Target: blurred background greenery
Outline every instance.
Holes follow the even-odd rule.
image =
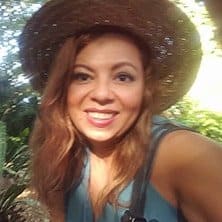
[[[43,4],[44,0],[1,0],[0,3],[0,221],[18,221],[47,221],[45,215],[39,208],[38,202],[31,198],[27,189],[29,182],[29,173],[28,169],[30,154],[27,144],[28,138],[37,109],[40,97],[37,93],[33,91],[28,82],[23,75],[18,58],[18,51],[16,39],[19,35],[24,24],[28,17]],[[188,95],[182,100],[166,111],[166,115],[171,118],[179,121],[195,129],[201,133],[219,142],[222,142],[222,112],[215,112],[211,110],[201,108],[198,103],[190,98]],[[172,0],[188,14],[194,20],[198,17],[198,13],[202,13],[202,20],[196,22],[211,26],[214,34],[210,40],[214,48],[206,53],[221,55],[222,35],[222,12],[222,0]],[[203,12],[195,10],[195,7],[199,9],[204,8]]]

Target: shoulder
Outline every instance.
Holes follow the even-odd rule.
[[[156,165],[160,172],[167,177],[167,182],[174,191],[177,202],[181,207],[189,221],[222,221],[222,214],[220,209],[222,204],[222,194],[221,190],[222,184],[222,176],[221,172],[222,168],[222,149],[220,145],[209,139],[196,133],[186,130],[177,130],[166,135],[161,141],[157,157]],[[194,220],[191,218],[196,218],[199,220]]]
[[[153,140],[159,139],[158,148],[157,154],[155,158],[155,163],[154,172],[157,167],[157,172],[162,172],[162,169],[166,175],[167,174],[166,178],[169,178],[169,173],[176,171],[181,167],[183,167],[183,165],[187,165],[187,162],[191,161],[192,158],[195,158],[195,155],[199,156],[199,154],[208,150],[211,143],[208,139],[194,132],[190,129],[184,126],[174,122],[163,117],[156,116],[153,120],[153,125],[152,129],[153,135]]]
[[[210,139],[203,136],[197,133],[191,131],[185,130],[177,130],[167,134],[162,140],[159,145],[158,160],[166,164],[173,175],[180,174],[181,176],[181,172],[187,173],[191,174],[191,169],[196,171],[200,170],[203,175],[204,173],[202,169],[205,166],[211,167],[209,166],[216,164],[220,167],[222,167],[222,147],[218,144]]]
[[[206,163],[202,161],[205,160],[216,160],[222,156],[222,150],[220,145],[210,139],[199,134],[191,131],[185,130],[176,130],[166,135],[163,139],[160,144],[160,153],[168,159],[172,161],[173,165],[176,169],[181,168],[192,167],[193,164],[201,162],[201,166],[202,165]],[[209,166],[209,162],[206,162],[207,163]]]
[[[152,121],[152,132],[154,141],[159,138],[162,137],[159,144],[158,150],[160,156],[166,157],[166,160],[171,157],[175,159],[175,157],[178,158],[178,161],[173,161],[174,165],[178,167],[177,163],[182,165],[183,161],[189,161],[190,158],[195,158],[195,155],[199,157],[200,153],[205,154],[209,153],[214,154],[221,151],[221,149],[218,149],[220,145],[217,144],[213,141],[193,131],[192,129],[172,120],[170,120],[162,116],[154,115]]]

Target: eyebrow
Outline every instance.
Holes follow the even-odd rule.
[[[136,66],[129,62],[120,62],[118,63],[114,65],[113,65],[111,69],[114,70],[115,70],[122,67],[123,66],[128,66],[132,68],[136,71],[138,71],[138,68]],[[87,65],[83,64],[76,64],[75,66],[74,64],[74,69],[77,68],[84,68],[91,72],[92,72],[95,70]]]
[[[112,67],[112,71],[113,70],[123,67],[121,66],[128,66],[132,68],[136,71],[138,71],[137,67],[131,63],[129,62],[121,62],[116,64]]]
[[[79,68],[84,68],[91,72],[95,71],[94,70],[88,66],[84,64],[78,64],[74,65],[74,68],[72,69]]]

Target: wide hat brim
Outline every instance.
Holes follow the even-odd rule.
[[[52,0],[47,3],[31,17],[27,23],[19,39],[20,57],[24,72],[30,77],[33,87],[39,91],[43,90],[47,82],[49,70],[57,52],[67,38],[73,36],[80,31],[91,27],[97,24],[106,25],[114,25],[131,29],[145,39],[151,47],[155,56],[154,62],[156,69],[160,76],[161,92],[154,103],[158,104],[154,112],[159,113],[174,104],[187,92],[195,79],[200,63],[202,53],[199,35],[195,27],[188,17],[179,9],[173,3],[166,0],[82,0]]]

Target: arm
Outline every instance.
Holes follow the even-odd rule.
[[[177,201],[185,216],[189,222],[210,222],[208,221],[218,222],[222,222],[222,149],[219,145],[208,139],[192,132],[185,131],[181,132],[178,132],[170,142],[171,147],[174,151],[174,157],[176,160],[171,172],[172,172],[172,182],[174,185]]]

